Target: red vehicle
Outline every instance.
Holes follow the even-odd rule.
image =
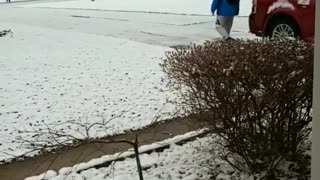
[[[298,37],[303,40],[310,42],[314,42],[315,20],[315,0],[253,0],[252,13],[250,14],[249,21],[250,31],[258,36],[265,36],[273,38],[286,37],[292,37],[296,38]]]

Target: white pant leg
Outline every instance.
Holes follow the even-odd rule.
[[[228,17],[222,16],[217,16],[216,25],[216,29],[218,33],[222,36],[224,40],[228,38],[229,36],[230,38],[230,34],[233,23],[233,16]]]

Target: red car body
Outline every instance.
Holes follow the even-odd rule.
[[[279,32],[275,31],[287,28],[292,28],[293,33],[291,32],[288,34],[294,34],[294,36],[306,41],[314,42],[315,20],[315,0],[253,0],[252,7],[252,11],[249,18],[249,23],[250,31],[258,36],[266,36],[273,37],[279,34],[284,35]],[[284,26],[279,26],[282,24]]]

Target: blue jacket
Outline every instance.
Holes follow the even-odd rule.
[[[229,3],[228,0],[213,0],[211,7],[211,11],[213,15],[217,10],[217,15],[222,16],[235,16],[239,14],[239,1],[241,0],[236,0],[236,2],[234,3]]]

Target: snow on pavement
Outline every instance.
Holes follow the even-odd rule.
[[[149,124],[158,114],[163,118],[169,118],[174,107],[166,104],[166,95],[160,91],[165,86],[161,84],[162,73],[159,65],[160,59],[168,48],[148,45],[110,37],[63,31],[13,24],[1,24],[1,26],[14,28],[14,36],[0,37],[0,47],[1,51],[0,62],[0,123],[0,161],[16,155],[22,154],[33,148],[24,146],[22,142],[16,139],[34,140],[34,133],[24,133],[28,131],[35,132],[45,130],[47,126],[55,129],[80,135],[79,131],[83,130],[73,124],[65,124],[65,122],[78,121],[87,125],[121,115],[105,126],[95,126],[90,135],[96,137],[122,132],[127,129],[142,127]]]
[[[22,2],[27,0],[11,0],[11,4],[13,2]],[[5,3],[7,3],[6,0],[0,0],[0,4]]]
[[[85,9],[100,10],[125,11],[151,12],[162,13],[185,14],[207,15],[211,15],[210,8],[212,0],[133,0],[97,0],[93,1],[87,0],[75,0],[73,1],[59,2],[47,3],[24,5],[21,7],[37,7],[60,8]],[[240,16],[248,16],[251,10],[252,0],[240,0]]]
[[[165,46],[186,45],[191,42],[195,42],[215,39],[220,37],[214,27],[215,17],[207,16],[190,16],[162,14],[134,13],[103,11],[75,10],[69,9],[57,9],[35,8],[17,8],[12,7],[8,8],[1,8],[0,13],[0,21],[3,23],[11,23],[24,24],[66,31],[70,31],[108,36],[127,39],[148,44]],[[236,17],[231,35],[235,37],[254,37],[254,35],[249,33],[248,17]],[[4,28],[11,28],[14,33],[15,29],[11,27],[3,25]]]

